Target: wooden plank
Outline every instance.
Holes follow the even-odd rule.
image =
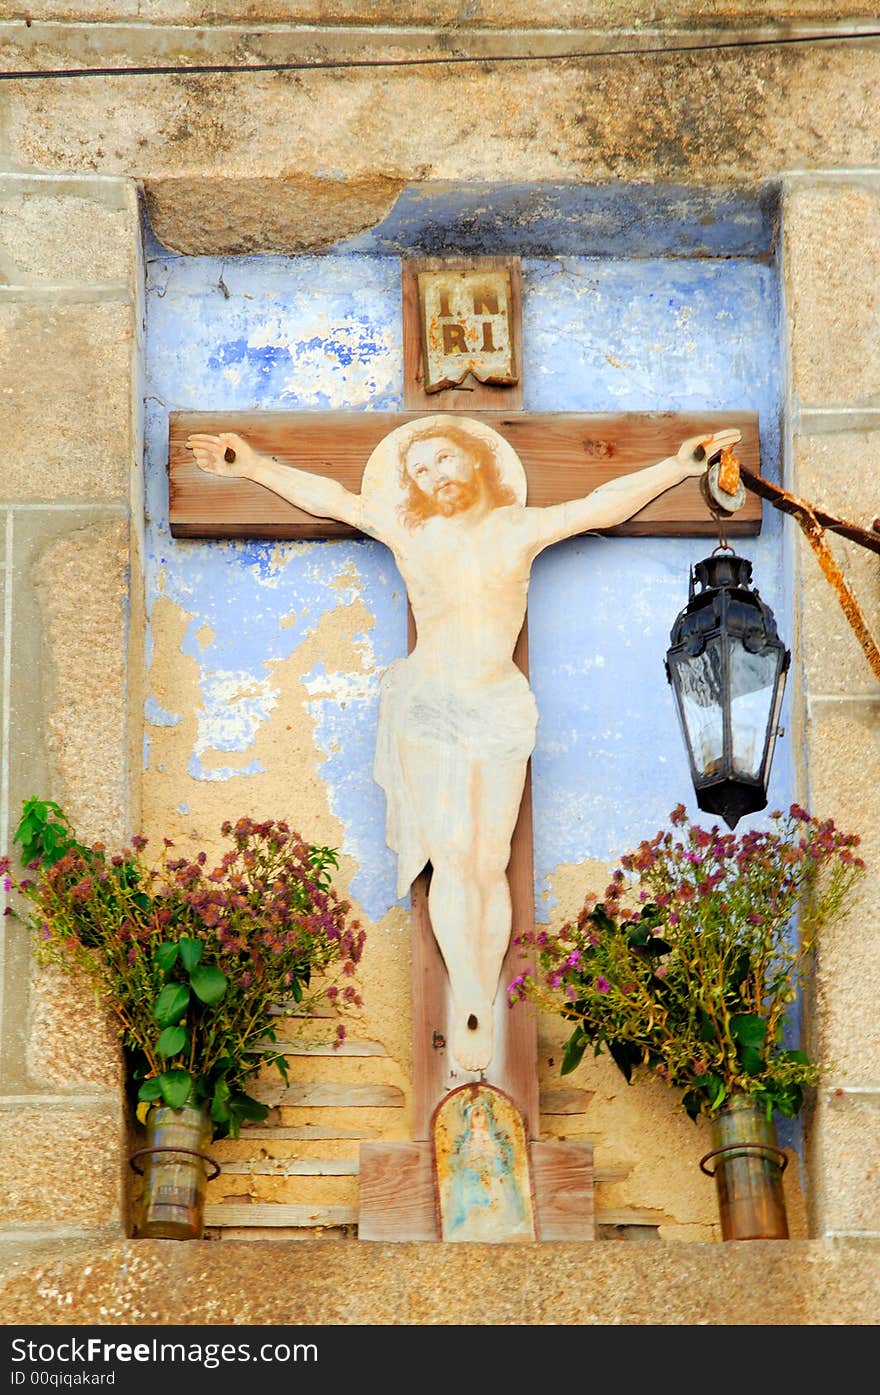
[[[670,1221],[671,1217],[665,1211],[647,1208],[618,1208],[614,1209],[600,1208],[596,1212],[595,1220],[597,1225],[608,1226],[656,1226]]]
[[[303,1242],[317,1239],[325,1243],[331,1241],[343,1241],[349,1238],[355,1223],[315,1225],[293,1227],[289,1226],[264,1227],[258,1226],[241,1226],[235,1225],[206,1228],[205,1238],[213,1242],[245,1241],[251,1243],[262,1241],[281,1242]]]
[[[217,478],[200,470],[183,442],[191,431],[215,432],[235,431],[247,437],[255,448],[289,464],[335,478],[352,491],[359,491],[363,468],[372,449],[393,429],[426,412],[381,413],[173,412],[169,424],[169,524],[174,537],[304,539],[354,536],[353,529],[334,520],[316,519],[252,481]],[[590,414],[577,413],[513,414],[468,413],[501,431],[520,456],[527,476],[529,505],[540,506],[579,497],[601,484],[674,453],[684,438],[724,426],[738,427],[744,435],[735,453],[752,473],[760,472],[760,456],[757,414],[733,412]],[[697,480],[687,480],[664,494],[608,534],[672,536],[717,536],[717,525],[704,500]],[[725,524],[729,537],[759,533],[762,503],[756,492],[747,491],[745,505]]]
[[[221,1175],[298,1176],[348,1176],[357,1175],[359,1171],[359,1162],[355,1159],[246,1159],[221,1163]]]
[[[537,1214],[538,1236],[541,1241],[562,1240],[596,1240],[592,1159],[592,1148],[579,1145],[570,1145],[560,1142],[536,1142],[531,1143],[531,1156]]]
[[[343,1108],[356,1107],[401,1108],[404,1103],[404,1095],[399,1087],[387,1085],[299,1084],[287,1085],[262,1082],[253,1088],[253,1095],[262,1103],[275,1107],[322,1107]]]
[[[568,1089],[550,1090],[542,1091],[540,1097],[540,1111],[542,1115],[569,1115],[585,1113],[596,1091],[572,1088]]]
[[[523,1116],[528,1138],[538,1138],[540,1123],[538,1070],[537,1015],[529,1011],[511,1012],[505,988],[523,968],[522,950],[512,942],[515,936],[533,928],[535,911],[533,832],[531,784],[531,761],[528,762],[518,818],[511,839],[511,850],[507,873],[511,896],[512,918],[511,940],[502,965],[495,1016],[496,1031],[503,1045],[498,1078],[492,1081],[512,1097]],[[529,674],[528,624],[525,620],[512,657],[527,679]]]
[[[404,403],[407,409],[437,411],[458,410],[472,414],[483,411],[519,411],[523,405],[522,323],[522,286],[520,257],[487,257],[467,258],[424,257],[404,259],[402,265],[402,313],[404,388]],[[509,385],[485,384],[471,378],[458,387],[447,388],[439,392],[427,393],[424,389],[418,275],[420,271],[447,270],[492,270],[506,267],[510,277],[511,299],[511,330],[513,337],[517,382]]]
[[[244,1125],[239,1136],[243,1139],[264,1140],[292,1140],[311,1141],[350,1140],[362,1141],[376,1138],[378,1130],[367,1128],[344,1128],[308,1123],[300,1126]]]
[[[268,1043],[264,1049],[268,1052],[282,1054],[293,1057],[387,1057],[388,1053],[384,1045],[379,1042],[346,1038],[337,1045],[326,1042],[305,1042],[280,1039],[273,1043]]]
[[[428,908],[428,893],[430,885],[430,868],[417,877],[411,888],[411,924],[412,948],[411,971],[413,1017],[413,1104],[412,1127],[414,1141],[428,1140],[433,1110],[448,1088],[448,1026],[447,975],[442,955],[432,930]]]
[[[605,1184],[616,1183],[628,1180],[632,1172],[632,1167],[608,1165],[606,1166],[593,1166],[593,1179],[595,1184]]]
[[[271,1203],[207,1203],[204,1210],[206,1227],[286,1227],[290,1228],[350,1225],[356,1224],[358,1219],[357,1208],[353,1206],[331,1205],[314,1206],[299,1204]]]
[[[432,1174],[430,1144],[426,1142],[363,1144],[360,1151],[358,1238],[369,1241],[439,1241],[439,1227],[436,1212]]]

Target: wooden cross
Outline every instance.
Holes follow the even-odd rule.
[[[404,359],[408,411],[375,413],[251,412],[175,412],[169,423],[169,522],[172,535],[179,538],[256,539],[323,539],[356,536],[346,524],[306,514],[250,480],[217,478],[200,471],[184,443],[191,432],[239,432],[258,450],[288,464],[335,479],[357,494],[364,465],[376,445],[390,432],[415,417],[447,411],[485,421],[510,442],[525,467],[529,505],[541,506],[581,497],[599,485],[676,452],[682,440],[727,425],[743,433],[735,453],[749,470],[759,472],[758,419],[752,412],[582,414],[523,412],[521,378],[511,388],[482,383],[437,394],[423,391],[415,275],[432,262],[404,264]],[[363,1145],[361,1160],[361,1237],[368,1239],[429,1239],[437,1235],[428,1143],[433,1112],[453,1085],[472,1078],[451,1073],[445,1048],[447,1033],[446,970],[430,926],[427,905],[430,868],[413,883],[412,993],[414,1022],[413,1144]],[[536,1029],[533,1013],[508,1011],[502,989],[523,967],[512,944],[504,964],[495,1011],[496,1047],[487,1080],[510,1096],[523,1115],[531,1148],[539,1236],[543,1238],[592,1238],[558,1197],[567,1187],[585,1206],[592,1193],[583,1183],[584,1152],[571,1146],[540,1144]],[[717,536],[719,526],[694,478],[668,491],[611,533],[641,536]],[[515,934],[532,927],[534,898],[530,786],[527,778],[508,868]],[[762,501],[750,491],[742,508],[724,523],[728,537],[759,532]],[[528,642],[525,624],[513,657],[528,676]],[[515,301],[518,309],[518,264],[508,258]]]

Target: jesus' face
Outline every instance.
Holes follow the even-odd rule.
[[[406,453],[405,464],[406,475],[431,505],[433,511],[447,517],[471,507],[480,496],[479,482],[475,459],[465,448],[443,435],[414,441]]]

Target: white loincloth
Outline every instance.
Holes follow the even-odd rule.
[[[394,660],[381,680],[378,724],[373,773],[386,795],[386,843],[398,856],[397,895],[404,896],[431,856],[422,841],[418,814],[406,780],[401,759],[401,740],[438,749],[438,771],[448,767],[439,752],[453,747],[471,761],[494,762],[526,761],[534,748],[538,716],[536,702],[524,674],[514,668],[506,678],[478,683],[446,676],[440,685],[435,671],[427,675],[411,658]],[[418,790],[418,801],[435,799],[437,793],[429,786]]]

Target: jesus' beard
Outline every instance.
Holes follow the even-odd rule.
[[[433,512],[444,517],[450,517],[467,509],[477,502],[479,495],[479,483],[475,473],[468,481],[451,480],[443,484],[436,489],[430,499],[428,512]]]

